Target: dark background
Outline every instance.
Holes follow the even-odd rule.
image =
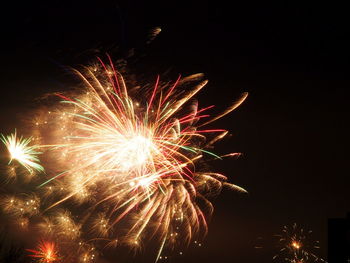
[[[33,99],[44,93],[66,89],[70,78],[62,66],[76,66],[94,58],[98,54],[109,52],[115,59],[126,54],[132,47],[139,58],[132,65],[151,79],[169,69],[175,74],[205,73],[210,82],[198,97],[202,106],[215,104],[219,109],[229,105],[244,91],[251,93],[248,99],[237,111],[217,122],[216,126],[229,129],[233,136],[218,145],[216,152],[238,151],[244,153],[240,159],[213,163],[213,169],[226,173],[231,181],[247,189],[250,193],[247,197],[226,190],[214,202],[216,209],[206,241],[201,248],[191,248],[179,259],[173,262],[271,262],[277,250],[272,241],[272,235],[281,232],[282,226],[295,223],[313,231],[311,239],[320,240],[321,248],[317,253],[325,259],[327,255],[327,219],[331,217],[343,217],[350,211],[348,173],[348,129],[350,35],[348,8],[334,2],[286,1],[271,3],[264,1],[233,1],[231,5],[218,1],[207,2],[203,1],[165,1],[161,4],[147,1],[73,1],[49,1],[45,4],[15,2],[1,7],[1,94],[0,113],[1,132],[5,133],[13,131]],[[152,43],[146,45],[148,32],[155,26],[160,26],[163,30]],[[146,262],[141,256],[129,260],[129,262]]]

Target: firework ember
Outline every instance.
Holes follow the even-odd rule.
[[[247,97],[246,93],[230,107],[215,117],[210,117],[208,112],[213,106],[200,108],[198,102],[192,98],[208,83],[199,74],[177,79],[174,83],[162,82],[158,75],[153,84],[144,88],[135,87],[127,88],[127,82],[114,67],[112,61],[108,65],[101,62],[99,66],[88,67],[81,71],[74,71],[83,80],[84,86],[80,91],[63,94],[57,94],[60,101],[39,112],[34,124],[35,141],[40,145],[30,146],[31,139],[17,139],[16,134],[1,138],[11,154],[11,160],[16,160],[29,171],[36,170],[43,173],[43,165],[49,177],[44,181],[39,177],[36,191],[40,193],[42,222],[35,224],[44,236],[53,236],[63,243],[72,242],[80,245],[79,252],[86,262],[94,260],[96,252],[91,253],[91,248],[109,248],[124,244],[133,248],[139,248],[145,240],[153,240],[159,244],[156,259],[160,258],[164,249],[179,249],[204,236],[207,231],[207,222],[213,212],[213,206],[207,198],[220,192],[224,186],[245,193],[243,188],[227,182],[227,177],[221,174],[205,170],[202,164],[211,159],[218,159],[238,155],[238,153],[219,155],[209,151],[216,142],[226,136],[228,131],[221,129],[203,128],[207,125],[231,112],[241,104]],[[43,262],[53,262],[57,260],[54,243],[44,243],[39,244],[39,251],[27,250],[33,253],[32,257],[41,257]],[[45,157],[41,166],[39,162],[37,149],[41,150]],[[88,207],[83,214],[74,214],[79,206]],[[12,210],[11,201],[19,198],[10,197],[7,210]],[[190,85],[195,86],[188,91]]]

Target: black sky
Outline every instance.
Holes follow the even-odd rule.
[[[62,65],[76,66],[93,59],[95,55],[108,52],[117,59],[133,47],[140,59],[132,63],[139,72],[144,71],[149,78],[170,69],[175,74],[205,73],[210,82],[207,87],[198,97],[203,105],[216,104],[218,108],[227,106],[244,91],[251,93],[248,100],[237,110],[227,117],[217,122],[217,126],[229,129],[234,136],[218,145],[217,151],[225,152],[231,149],[244,153],[240,159],[213,163],[213,168],[227,174],[231,181],[247,189],[250,194],[246,197],[225,190],[214,202],[216,209],[206,241],[201,248],[189,250],[182,258],[173,262],[224,262],[251,263],[271,262],[275,249],[272,245],[271,236],[280,231],[283,225],[297,223],[313,230],[313,237],[321,242],[320,256],[327,257],[327,219],[331,217],[343,217],[350,209],[348,173],[349,93],[350,26],[348,12],[345,6],[331,2],[283,1],[272,3],[261,1],[236,1],[231,5],[215,1],[208,3],[204,1],[165,1],[161,4],[145,1],[73,1],[49,1],[45,4],[14,3],[2,6],[1,29],[1,93],[0,114],[1,132],[12,132],[34,97],[47,92],[65,89],[69,78]],[[146,44],[148,31],[155,26],[160,26],[163,30],[151,44]],[[254,249],[257,244],[263,244],[264,249]],[[135,258],[129,262],[142,262],[142,258]]]

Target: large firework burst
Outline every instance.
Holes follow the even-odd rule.
[[[224,186],[243,192],[246,190],[227,182],[225,175],[205,170],[201,164],[207,160],[239,155],[231,153],[220,156],[209,151],[215,142],[223,138],[228,132],[222,129],[207,129],[203,127],[231,112],[241,104],[247,97],[246,93],[228,109],[211,119],[207,112],[213,106],[200,108],[198,102],[192,99],[208,82],[199,74],[177,79],[174,83],[162,82],[158,76],[151,87],[141,88],[137,87],[127,88],[125,79],[114,67],[112,61],[107,65],[101,61],[100,65],[86,68],[82,71],[75,71],[85,84],[82,90],[68,94],[57,94],[61,102],[55,103],[45,110],[41,110],[34,122],[34,138],[38,145],[28,146],[31,140],[16,142],[16,135],[1,138],[7,147],[11,149],[11,145],[20,146],[10,151],[12,155],[11,160],[15,158],[29,170],[33,169],[44,171],[38,162],[36,148],[43,149],[45,158],[43,163],[51,178],[40,182],[37,191],[43,200],[40,222],[35,225],[42,235],[54,237],[65,244],[69,241],[79,244],[79,252],[83,258],[92,261],[95,255],[89,256],[95,248],[112,247],[119,245],[138,247],[142,245],[143,241],[151,239],[158,243],[157,260],[165,247],[171,249],[185,246],[195,239],[203,237],[207,231],[207,222],[214,208],[207,197],[218,194]],[[76,216],[77,206],[82,206],[85,212]],[[18,155],[18,148],[25,154]],[[192,84],[194,88],[186,90]],[[8,200],[17,200],[10,196]]]

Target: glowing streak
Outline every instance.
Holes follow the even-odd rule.
[[[246,92],[242,94],[241,98],[237,101],[230,107],[227,109],[222,113],[218,115],[214,118],[198,126],[199,127],[204,126],[217,120],[223,117],[231,112],[241,105],[246,99],[248,97],[248,93]]]

